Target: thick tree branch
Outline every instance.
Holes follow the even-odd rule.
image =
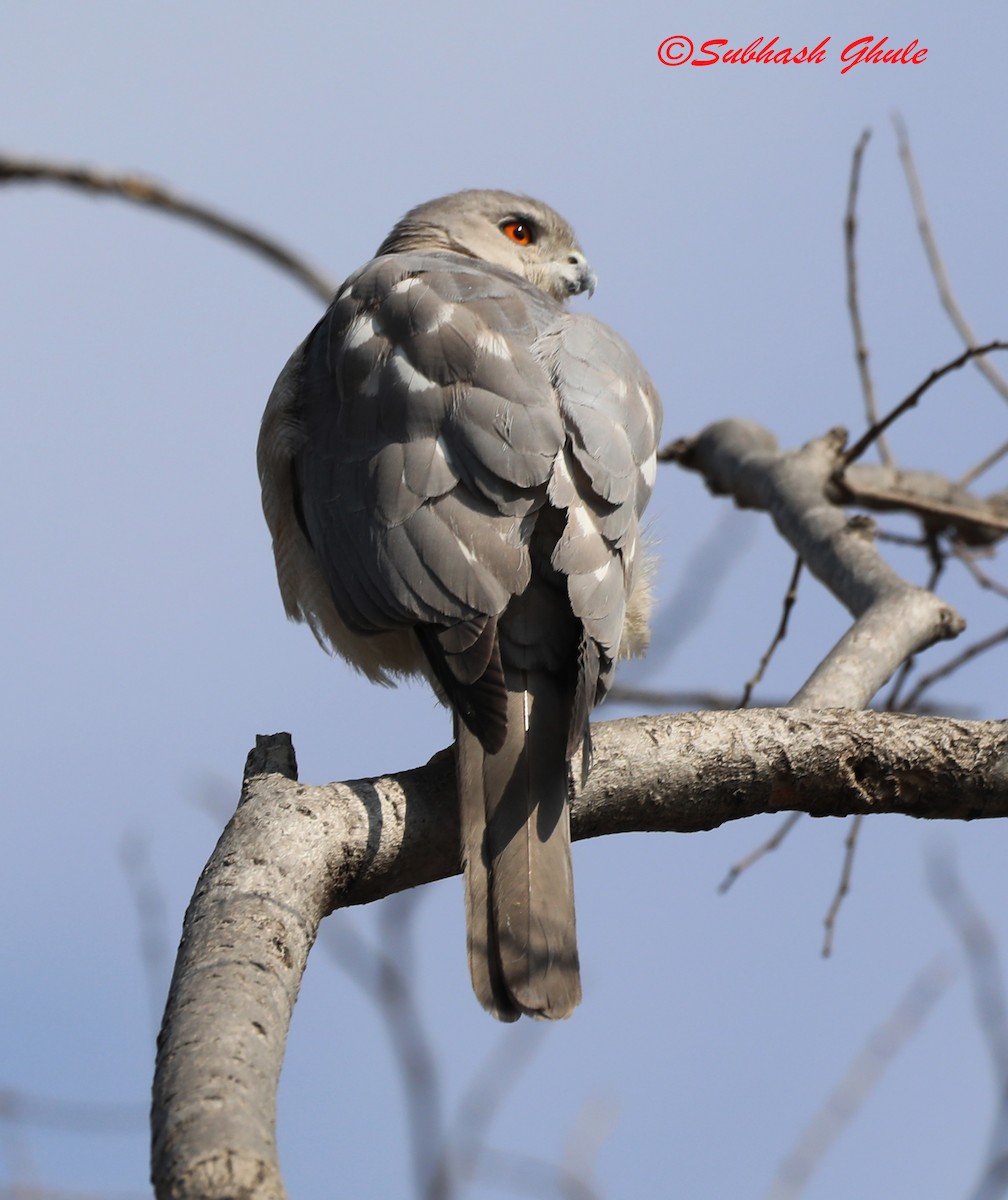
[[[989,546],[1008,534],[1008,494],[1001,492],[985,497],[977,497],[959,482],[953,482],[940,473],[854,463],[841,476],[831,481],[827,493],[831,499],[879,512],[903,511],[919,516],[930,533],[950,532],[966,545]]]
[[[662,452],[664,457],[701,473],[712,493],[732,495],[740,506],[768,511],[779,531],[810,570],[856,618],[855,623],[820,664],[792,701],[793,705],[812,708],[831,706],[863,707],[905,659],[941,639],[956,636],[965,625],[956,612],[930,592],[904,582],[882,558],[864,521],[852,520],[827,496],[844,458],[845,431],[835,429],[795,451],[780,451],[773,434],[751,421],[729,420],[712,424],[692,439],[681,439]]]
[[[159,1043],[153,1107],[152,1176],[158,1198],[277,1200],[285,1195],[276,1162],[275,1094],[291,1012],[320,919],[335,907],[363,903],[459,871],[457,808],[450,755],[440,754],[423,768],[388,777],[315,787],[299,785],[288,735],[260,739],[247,764],[241,803],[201,877],[188,912]],[[698,831],[753,814],[799,809],[816,816],[878,811],[957,820],[1008,815],[1008,727],[1003,724],[848,711],[745,710],[732,713],[689,713],[603,723],[595,727],[595,761],[589,781],[572,805],[572,835],[578,839],[628,831]]]

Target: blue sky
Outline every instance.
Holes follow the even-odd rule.
[[[501,186],[541,196],[572,222],[600,281],[590,309],[630,339],[663,394],[669,439],[728,415],[760,420],[792,446],[839,424],[864,427],[844,296],[842,221],[852,147],[872,127],[861,187],[860,286],[876,391],[887,408],[961,347],[938,303],[919,245],[889,123],[894,110],[906,119],[945,261],[962,306],[981,338],[1006,337],[1003,132],[1008,11],[998,6],[808,4],[640,3],[619,9],[517,1],[504,10],[468,5],[113,4],[9,4],[0,17],[0,99],[5,150],[145,173],[274,234],[339,279],[364,261],[407,207],[463,186]],[[349,778],[417,765],[450,740],[450,720],[423,687],[378,690],[320,652],[307,630],[285,623],[260,506],[253,454],[262,406],[280,367],[320,313],[316,300],[269,265],[194,228],[119,203],[43,187],[0,188],[3,469],[5,769],[0,1089],[67,1101],[147,1104],[155,1027],[141,941],[153,933],[154,992],[163,993],[185,904],[236,794],[254,733],[290,729],[306,782]],[[763,1196],[782,1156],[918,971],[953,942],[924,885],[924,850],[945,843],[1003,939],[1006,833],[1000,825],[931,828],[892,818],[867,823],[831,961],[820,959],[821,928],[843,858],[844,823],[802,821],[782,850],[721,897],[715,891],[728,866],[774,828],[771,817],[700,835],[608,838],[574,848],[585,1002],[570,1022],[545,1030],[494,1121],[492,1144],[556,1162],[586,1129],[605,1129],[594,1177],[605,1196]],[[281,1086],[280,1153],[292,1196],[406,1194],[409,1156],[397,1069],[380,1016],[319,948],[305,978]],[[961,976],[901,1054],[808,1186],[808,1200],[964,1194],[982,1154],[995,1092]],[[716,596],[657,644],[636,682],[738,693],[775,629],[792,559],[762,519],[708,496],[696,478],[665,467],[651,507],[664,601],[698,587],[698,550],[717,546],[731,562]],[[497,1028],[473,1001],[466,976],[460,881],[427,888],[414,911],[416,983],[450,1109],[502,1038],[519,1047],[538,1030]],[[115,1136],[8,1126],[0,1145],[0,1186],[18,1179],[113,1197],[146,1194],[146,1136],[140,1119]],[[1004,405],[971,370],[951,377],[897,428],[893,442],[903,465],[960,473],[1005,437]],[[837,604],[806,579],[790,636],[767,677],[764,696],[792,694],[845,627]],[[743,44],[762,34],[796,46],[830,39],[824,64],[663,67],[656,49],[671,34]],[[990,656],[953,678],[940,697],[976,716],[1000,715],[999,658]],[[840,49],[866,33],[929,47],[923,64],[839,66]],[[980,635],[1004,622],[998,604],[955,568],[940,589]],[[140,850],[154,916],[141,923],[123,846]],[[378,937],[381,917],[370,910],[332,918]],[[927,565],[905,554],[892,561],[919,582]],[[996,469],[981,490],[1006,486]]]

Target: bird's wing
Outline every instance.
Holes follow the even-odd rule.
[[[560,310],[555,303],[508,272],[446,253],[378,257],[349,279],[302,349],[293,408],[299,436],[292,463],[299,518],[344,625],[357,634],[368,635],[405,627],[416,628],[440,683],[465,718],[493,740],[503,723],[495,620],[530,581],[529,538],[535,512],[546,503],[547,482],[565,438],[557,398],[531,346]]]
[[[653,487],[662,416],[659,398],[636,354],[618,334],[591,316],[568,313],[536,343],[535,351],[546,366],[558,398],[565,432],[564,450],[555,463],[548,490],[550,504],[566,513],[563,530],[552,553],[552,566],[566,578],[571,609],[584,628],[578,697],[570,737],[571,753],[582,740],[591,708],[603,697],[611,682],[615,662],[627,648],[623,645],[628,603],[632,604],[641,574],[640,521]]]

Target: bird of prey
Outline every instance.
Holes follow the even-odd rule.
[[[258,466],[282,598],[289,617],[307,622],[319,641],[378,683],[419,673],[453,710],[470,972],[479,1002],[499,1019],[567,1017],[580,1000],[568,815],[572,758],[584,775],[589,763],[589,714],[610,687],[616,660],[646,647],[650,601],[648,561],[640,545],[640,520],[654,480],[661,412],[657,393],[635,354],[617,334],[590,316],[566,311],[567,298],[594,289],[595,278],[569,224],[542,202],[503,191],[471,189],[420,205],[400,219],[372,259],[344,282],[324,316],[287,362],[268,400],[258,446]]]

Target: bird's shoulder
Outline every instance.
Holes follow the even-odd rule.
[[[378,318],[382,330],[392,340],[401,340],[453,322],[474,328],[487,327],[512,338],[531,341],[562,318],[564,311],[561,305],[541,289],[504,267],[447,250],[397,252],[376,257],[351,274],[340,288],[330,310],[333,331],[348,329],[363,318]]]

